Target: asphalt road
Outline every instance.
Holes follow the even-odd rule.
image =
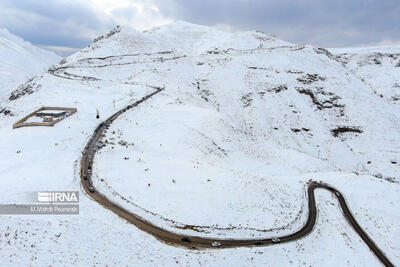
[[[96,144],[101,138],[103,133],[116,118],[123,113],[137,106],[163,90],[162,88],[156,88],[153,92],[134,103],[117,112],[103,122],[99,124],[89,141],[82,152],[81,169],[81,180],[83,188],[88,195],[106,208],[133,224],[138,228],[152,235],[163,242],[173,245],[178,245],[193,248],[219,248],[240,247],[263,246],[293,241],[302,238],[312,231],[316,221],[317,211],[314,193],[315,189],[325,189],[332,193],[338,200],[344,216],[348,222],[379,260],[386,266],[394,266],[390,261],[374,242],[361,227],[353,216],[342,194],[337,190],[331,186],[320,182],[309,182],[307,190],[308,198],[308,217],[306,222],[301,229],[291,234],[274,238],[258,239],[220,239],[195,236],[187,236],[169,231],[157,226],[113,202],[100,192],[94,188],[92,180],[92,170],[93,162],[96,151]]]

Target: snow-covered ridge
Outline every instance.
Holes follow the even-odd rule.
[[[61,58],[52,52],[41,49],[37,47],[15,35],[11,34],[8,30],[0,28],[0,99],[7,95],[21,83],[25,82],[27,79],[44,71],[52,64],[57,63]]]
[[[334,48],[329,48],[328,50],[335,54],[342,54],[347,53],[360,54],[381,53],[390,53],[395,54],[400,52],[400,45],[388,45],[384,46],[376,46],[358,47],[354,47]]]
[[[231,48],[239,50],[253,49],[262,46],[266,48],[270,46],[283,46],[294,45],[278,39],[271,35],[256,31],[246,32],[235,34],[204,26],[201,26],[179,21],[175,23],[161,27],[157,27],[143,32],[140,32],[125,26],[120,26],[103,36],[98,38],[90,45],[81,52],[74,55],[68,58],[68,62],[80,57],[100,57],[110,55],[118,55],[122,50],[123,54],[142,53],[154,53],[164,51],[173,51],[191,54],[201,53],[216,49],[225,50]]]

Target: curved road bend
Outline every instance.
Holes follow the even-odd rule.
[[[167,243],[177,245],[193,248],[199,247],[214,248],[221,248],[251,246],[263,246],[292,241],[302,238],[311,232],[315,224],[317,215],[317,211],[314,192],[315,189],[324,189],[329,191],[335,195],[338,200],[344,216],[348,222],[379,260],[386,266],[394,266],[390,261],[374,242],[361,227],[351,213],[342,194],[334,188],[326,184],[315,182],[310,182],[307,189],[308,199],[308,217],[306,222],[301,229],[291,234],[279,237],[279,240],[271,238],[263,239],[220,239],[195,236],[187,236],[169,231],[157,226],[113,202],[100,192],[94,189],[92,179],[92,169],[94,157],[96,150],[96,143],[100,140],[105,129],[120,115],[130,109],[137,106],[163,90],[163,88],[155,88],[156,90],[134,103],[117,112],[103,122],[99,124],[83,151],[81,163],[81,180],[83,188],[88,195],[106,208],[133,224],[140,229]]]

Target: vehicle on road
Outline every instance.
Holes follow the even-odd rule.
[[[189,237],[185,236],[184,236],[180,239],[184,242],[191,242],[191,239]]]
[[[280,243],[280,239],[276,237],[274,237],[273,239],[272,237],[272,242],[275,243]]]
[[[217,247],[221,246],[221,243],[216,241],[214,242],[212,242],[211,245],[213,247]]]
[[[87,180],[87,175],[86,174],[83,176],[84,180]]]
[[[93,186],[90,186],[88,187],[89,191],[93,193],[95,190]]]
[[[264,242],[260,240],[255,240],[254,243],[254,245],[264,245]]]

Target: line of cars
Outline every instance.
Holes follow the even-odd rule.
[[[103,128],[108,126],[108,124],[104,122],[101,122],[94,131],[96,138],[92,138],[90,143],[89,146],[87,146],[83,152],[83,156],[87,158],[88,161],[86,162],[88,163],[87,168],[87,172],[84,171],[83,178],[84,180],[88,180],[88,176],[91,176],[92,172],[92,164],[91,166],[92,156],[93,156],[91,150],[92,152],[93,148],[95,145],[93,141],[95,139],[97,144],[98,135],[103,129]],[[88,188],[88,190],[92,193],[96,192],[95,191],[95,187],[94,189],[93,185],[89,185]],[[87,154],[89,150],[89,155],[87,155]]]
[[[192,242],[191,241],[191,238],[187,236],[182,236],[181,239],[181,241],[188,243]],[[272,243],[276,244],[281,242],[280,238],[276,237],[273,237],[271,240]],[[263,240],[256,240],[255,242],[254,240],[254,245],[264,245],[266,242]],[[220,247],[221,245],[221,243],[217,241],[215,241],[211,243],[212,248],[213,247]]]

